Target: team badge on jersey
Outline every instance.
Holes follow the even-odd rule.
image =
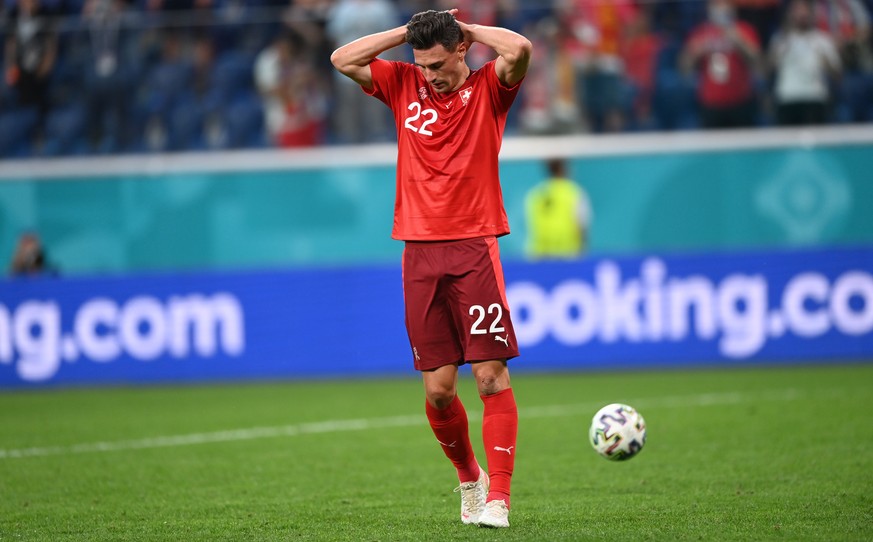
[[[428,93],[426,87],[421,87],[418,89],[418,93],[421,100],[424,100],[428,98]]]
[[[472,87],[467,87],[469,88],[464,89],[460,92],[460,96],[462,101],[462,105],[466,106],[471,96],[472,92]]]

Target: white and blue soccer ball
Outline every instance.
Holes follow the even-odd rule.
[[[645,444],[646,434],[646,425],[642,416],[631,406],[619,403],[614,403],[602,407],[593,417],[589,432],[589,439],[594,449],[602,456],[608,459],[620,461],[630,459],[640,452]]]

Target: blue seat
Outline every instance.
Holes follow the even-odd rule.
[[[699,123],[696,94],[693,82],[675,70],[662,70],[657,73],[652,105],[655,118],[659,128],[666,130],[686,129],[698,127]]]
[[[258,94],[251,93],[236,100],[228,106],[225,115],[227,134],[227,145],[232,148],[259,147],[263,144],[264,121],[263,108]]]
[[[84,58],[69,52],[60,55],[51,74],[49,92],[51,102],[55,107],[68,105],[81,101],[81,92],[84,82],[83,71]]]
[[[253,77],[254,60],[251,55],[238,51],[230,51],[220,56],[217,60],[211,74],[211,88],[221,100],[226,101],[232,100],[242,94],[247,92],[254,88]]]
[[[74,104],[63,108],[51,111],[47,117],[46,128],[46,138],[44,150],[44,155],[53,156],[77,154],[82,154],[88,151],[88,144],[86,134],[86,126],[87,112],[84,106]]]
[[[680,35],[687,36],[699,25],[707,20],[708,16],[707,11],[707,2],[678,2],[679,12],[678,14]]]
[[[838,91],[839,102],[838,102],[835,115],[838,122],[864,122],[868,120],[869,111],[873,100],[873,79],[869,75],[854,73],[846,73],[841,80]]]
[[[166,116],[175,105],[178,98],[189,86],[193,72],[190,64],[183,62],[174,62],[172,63],[161,63],[154,67],[147,77],[145,88],[146,99],[144,105],[148,114]]]
[[[657,55],[655,69],[656,73],[663,71],[674,71],[678,70],[679,57],[682,50],[682,44],[678,41],[669,37],[663,44]]]
[[[204,109],[192,95],[181,98],[171,113],[168,125],[168,146],[170,150],[178,151],[191,150],[198,150],[204,147],[203,137]]]
[[[36,108],[20,108],[0,113],[0,156],[7,157],[25,157],[31,154],[32,139],[38,123],[39,115]]]
[[[18,99],[18,92],[16,88],[7,85],[4,80],[0,80],[0,111],[8,111],[13,109]]]

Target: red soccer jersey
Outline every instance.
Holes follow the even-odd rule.
[[[370,64],[374,89],[364,91],[387,104],[394,114],[398,138],[398,152],[394,224],[392,234],[394,239],[423,241],[463,239],[486,236],[501,236],[509,233],[498,173],[498,159],[507,113],[518,92],[519,84],[507,89],[497,78],[493,61],[474,71],[457,91],[446,94],[434,93],[418,68],[411,64],[377,59]]]

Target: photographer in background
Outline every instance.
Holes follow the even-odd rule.
[[[46,254],[39,237],[36,233],[29,232],[21,235],[14,253],[10,269],[10,275],[14,277],[34,276],[46,274],[55,275],[57,271],[48,265]]]

